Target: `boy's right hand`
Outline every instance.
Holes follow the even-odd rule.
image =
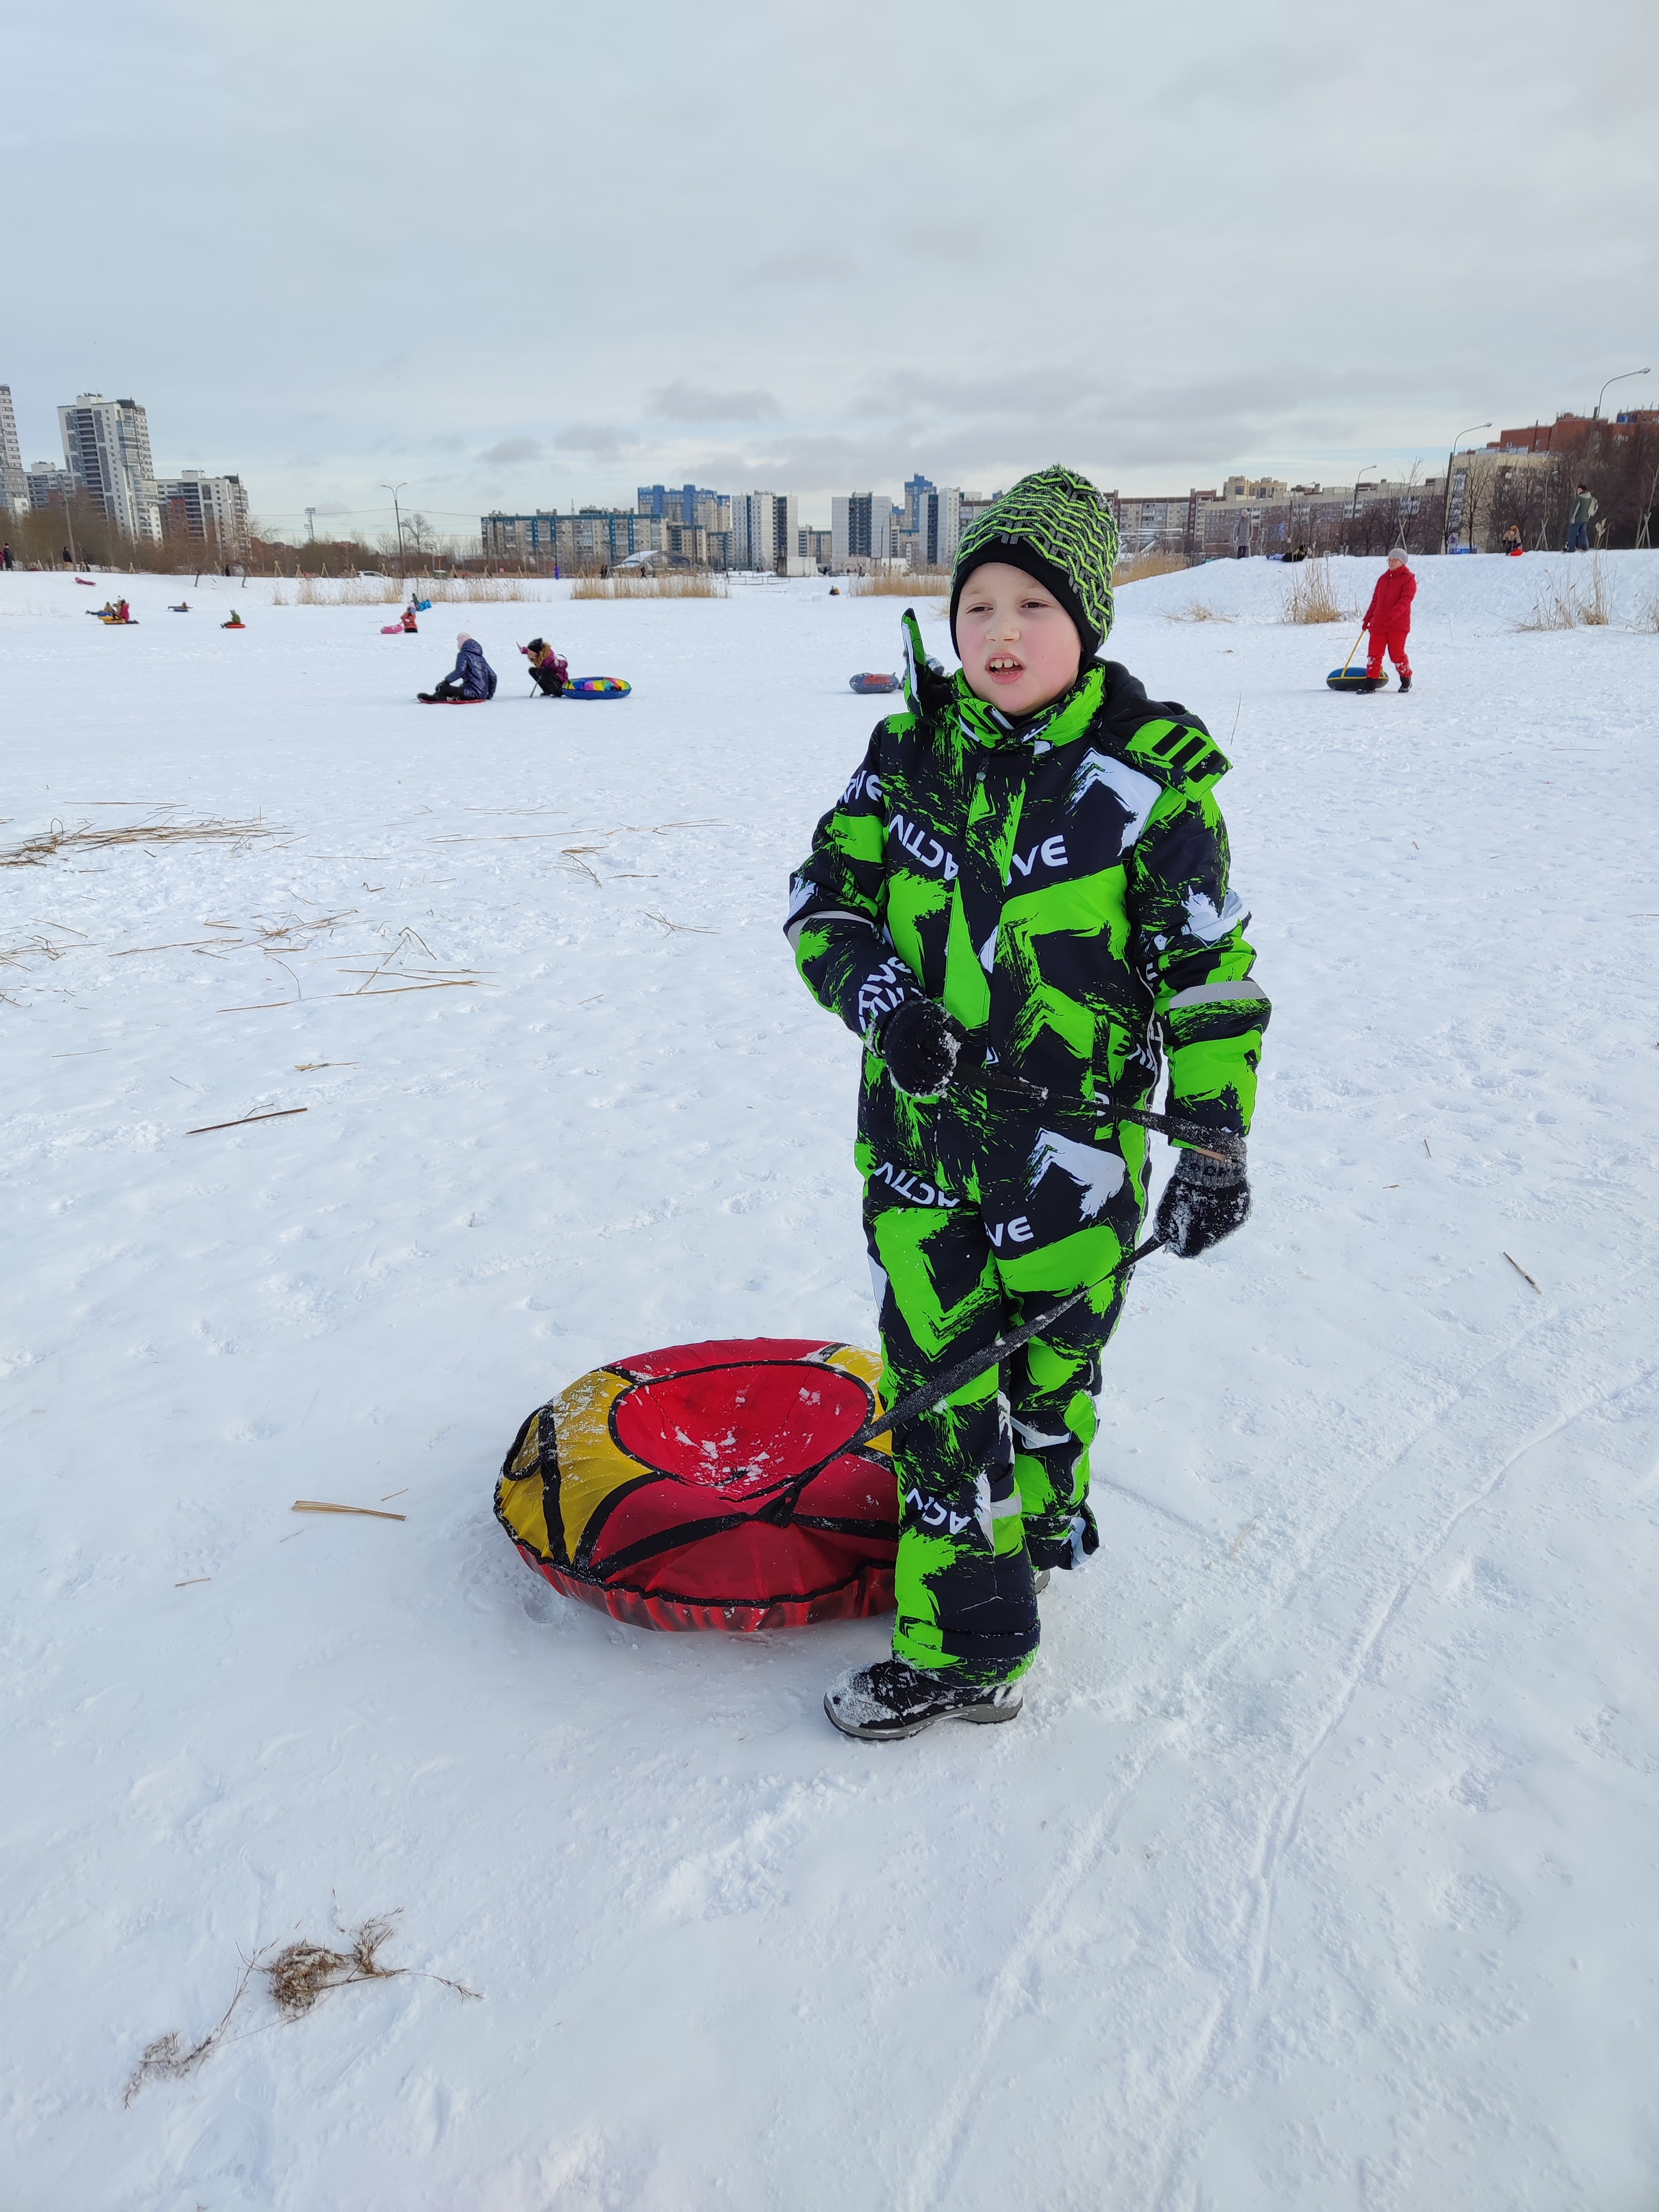
[[[927,998],[906,1000],[884,1018],[872,1041],[896,1086],[915,1097],[932,1097],[944,1092],[953,1079],[967,1032],[939,1002]]]

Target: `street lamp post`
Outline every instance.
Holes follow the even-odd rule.
[[[404,569],[404,556],[400,508],[397,495],[405,486],[408,480],[402,480],[397,485],[385,484],[380,487],[392,493],[394,502],[394,515],[396,521],[399,574],[401,579]]]
[[[1601,390],[1591,420],[1600,420],[1601,402],[1607,390],[1612,383],[1644,376],[1651,373],[1650,368],[1644,368],[1635,371],[1622,373],[1607,380]]]
[[[1493,426],[1488,422],[1460,430],[1454,438],[1449,457],[1443,518],[1443,556],[1449,546],[1450,533],[1449,521],[1452,491],[1452,470],[1458,444],[1462,437],[1472,434],[1480,429]]]
[[[1357,478],[1351,501],[1351,524],[1357,523],[1359,513],[1359,493],[1364,477],[1380,467],[1382,464],[1370,464],[1363,469]]]

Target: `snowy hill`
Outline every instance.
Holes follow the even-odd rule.
[[[1236,765],[1220,791],[1273,1015],[1252,1152],[1255,1217],[1212,1256],[1146,1264],[1108,1362],[1096,1487],[1104,1549],[1043,1600],[1043,1650],[1019,1724],[875,1748],[836,1736],[819,1710],[828,1676],[883,1645],[881,1622],[747,1639],[638,1633],[563,1602],[524,1568],[490,1516],[493,1477],[524,1413],[596,1362],[690,1336],[794,1333],[874,1341],[850,1150],[856,1048],[798,986],[780,930],[786,879],[877,718],[847,677],[897,663],[899,602],[778,584],[712,602],[434,608],[416,639],[379,635],[385,609],[291,607],[211,581],[180,617],[174,580],[128,579],[138,628],[91,626],[70,579],[0,576],[8,848],[40,839],[33,864],[0,867],[6,1271],[0,1293],[6,1698],[7,2202],[149,2212],[588,2207],[1221,2208],[1235,2212],[1637,2205],[1659,2188],[1650,2074],[1659,1737],[1650,1620],[1659,1445],[1655,1349],[1655,696],[1659,556],[1602,556],[1614,627],[1520,631],[1558,556],[1421,562],[1410,697],[1327,692],[1356,628],[1284,625],[1281,567],[1229,562],[1126,587],[1110,651],[1206,720]],[[195,2074],[122,2092],[152,2038],[207,2033],[253,1950],[400,1910],[386,1960],[464,1982],[374,1981],[283,2023],[257,1985]],[[577,672],[630,678],[618,705],[531,701],[514,643],[544,626]],[[503,675],[487,712],[416,708],[465,626]],[[295,1498],[380,1506],[406,1522],[295,1516]],[[1362,605],[1380,562],[1333,562],[1341,599]]]

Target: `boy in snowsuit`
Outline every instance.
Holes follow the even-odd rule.
[[[497,675],[486,660],[481,645],[469,632],[458,633],[458,654],[454,667],[430,695],[420,695],[433,701],[447,702],[459,699],[477,701],[493,699],[497,685]]]
[[[1099,1542],[1087,1495],[1102,1351],[1117,1321],[1146,1198],[1147,1137],[1114,1106],[1146,1107],[1168,1060],[1172,1106],[1189,1121],[1240,1139],[1249,1127],[1267,1002],[1255,981],[1213,787],[1228,765],[1198,721],[1097,654],[1111,626],[1117,534],[1111,512],[1087,479],[1054,466],[1016,483],[965,534],[954,570],[951,628],[963,667],[952,677],[923,659],[914,616],[907,616],[909,710],[882,722],[793,881],[787,929],[806,986],[865,1042],[858,1138],[866,1239],[880,1309],[886,1405],[1079,1287],[1090,1294],[1000,1369],[984,1370],[895,1438],[901,1517],[893,1657],[842,1675],[825,1696],[828,1716],[844,1732],[877,1739],[908,1735],[943,1717],[996,1722],[1014,1718],[1039,1639],[1036,1595],[1053,1570],[1076,1567]],[[1184,1151],[1158,1210],[1158,1231],[1176,1253],[1193,1256],[1243,1224],[1249,1205],[1241,1143],[1235,1160]]]
[[[1390,551],[1385,572],[1378,580],[1363,623],[1370,638],[1366,676],[1374,687],[1383,683],[1383,656],[1386,649],[1398,673],[1400,691],[1406,692],[1411,689],[1412,675],[1407,648],[1417,580],[1408,566],[1406,549],[1398,546]]]

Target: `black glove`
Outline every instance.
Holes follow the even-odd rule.
[[[905,1000],[884,1017],[873,1033],[872,1042],[896,1086],[907,1093],[921,1098],[942,1093],[952,1079],[967,1033],[939,1002],[927,998]]]
[[[904,685],[907,704],[911,713],[927,714],[947,706],[953,694],[953,680],[938,659],[927,656],[914,609],[907,609],[902,624],[904,643]]]
[[[1195,1257],[1241,1226],[1250,1211],[1249,1190],[1243,1161],[1223,1162],[1188,1150],[1182,1152],[1175,1174],[1162,1194],[1156,1218],[1155,1230],[1170,1251],[1182,1257]]]

